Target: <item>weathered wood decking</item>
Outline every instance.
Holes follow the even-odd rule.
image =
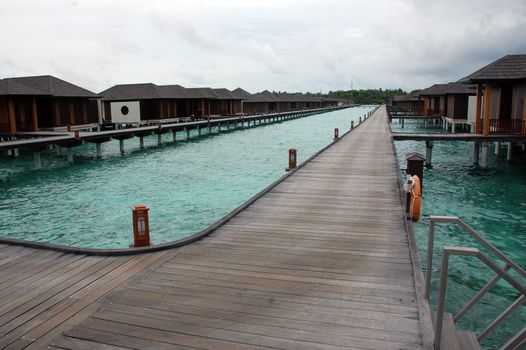
[[[0,348],[45,348],[49,344],[51,349],[263,349],[422,349],[422,340],[412,264],[398,186],[398,176],[385,111],[381,109],[358,128],[292,175],[208,237],[182,248],[155,253],[123,257],[90,257],[10,246],[0,246]]]

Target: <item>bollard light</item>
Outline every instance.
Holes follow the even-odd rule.
[[[334,130],[334,141],[338,140],[339,138],[339,130],[340,129],[336,128]]]
[[[75,130],[74,134],[75,136],[75,138],[76,140],[80,140],[80,134],[79,130]]]
[[[354,121],[351,121],[351,130],[354,129]]]
[[[142,204],[137,204],[132,207],[133,220],[134,240],[134,247],[150,246],[149,220],[149,209],[146,205]]]
[[[362,117],[359,117],[359,123],[363,122],[362,121]]]
[[[289,151],[289,165],[288,170],[292,170],[292,169],[296,168],[297,164],[297,149],[293,148],[290,148]]]

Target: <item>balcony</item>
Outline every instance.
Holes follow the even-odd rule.
[[[488,132],[492,135],[526,135],[526,121],[517,119],[490,119],[490,132]]]

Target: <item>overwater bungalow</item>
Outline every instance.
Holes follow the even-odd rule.
[[[297,93],[272,93],[267,90],[248,96],[246,98],[243,103],[243,108],[244,112],[249,114],[264,113],[273,113],[294,111],[320,108],[325,107],[332,107],[349,103],[349,101],[344,101],[336,98],[328,97],[323,97],[312,95],[308,95]]]
[[[87,126],[98,122],[97,94],[55,77],[47,75],[48,76],[37,76],[8,78],[0,80],[0,132],[13,133],[23,131],[38,131],[44,129],[58,129],[70,126]]]
[[[398,107],[402,108],[407,111],[415,114],[422,115],[424,110],[424,99],[420,98],[418,92],[415,92],[400,96],[394,96],[392,103],[392,106]]]
[[[475,132],[486,136],[492,134],[515,135],[526,135],[526,54],[519,55],[507,55],[495,61],[460,80],[458,82],[476,84],[476,97]]]
[[[274,94],[267,90],[257,93],[247,97],[243,102],[243,112],[247,114],[272,113],[279,112],[278,105],[280,99]]]
[[[241,102],[242,98],[232,94],[228,89],[196,88],[186,88],[179,85],[158,85],[151,83],[133,84],[117,85],[100,93],[103,97],[103,120],[107,122],[120,123],[141,123],[145,121],[174,121],[179,118],[203,118],[216,115],[226,116],[241,113],[242,106]]]
[[[476,87],[472,85],[456,83],[449,83],[444,91],[446,106],[446,113],[444,117],[446,124],[452,124],[453,132],[456,124],[467,125],[474,125],[475,113],[476,91]]]
[[[447,107],[446,96],[444,93],[447,88],[447,84],[435,84],[431,86],[418,92],[419,97],[423,100],[423,113],[424,117],[431,116],[445,116]]]

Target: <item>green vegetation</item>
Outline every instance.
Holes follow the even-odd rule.
[[[392,100],[393,96],[398,95],[404,95],[407,93],[401,89],[384,89],[386,90],[381,89],[354,90],[349,90],[345,91],[341,90],[337,91],[330,91],[327,96],[347,99],[351,99],[357,104],[380,104],[384,103],[388,104]]]
[[[382,104],[384,103],[389,104],[393,97],[397,95],[404,95],[407,93],[401,89],[379,89],[353,90],[345,90],[331,91],[327,94],[315,93],[305,93],[308,95],[312,95],[326,97],[332,97],[350,100],[357,104]]]

